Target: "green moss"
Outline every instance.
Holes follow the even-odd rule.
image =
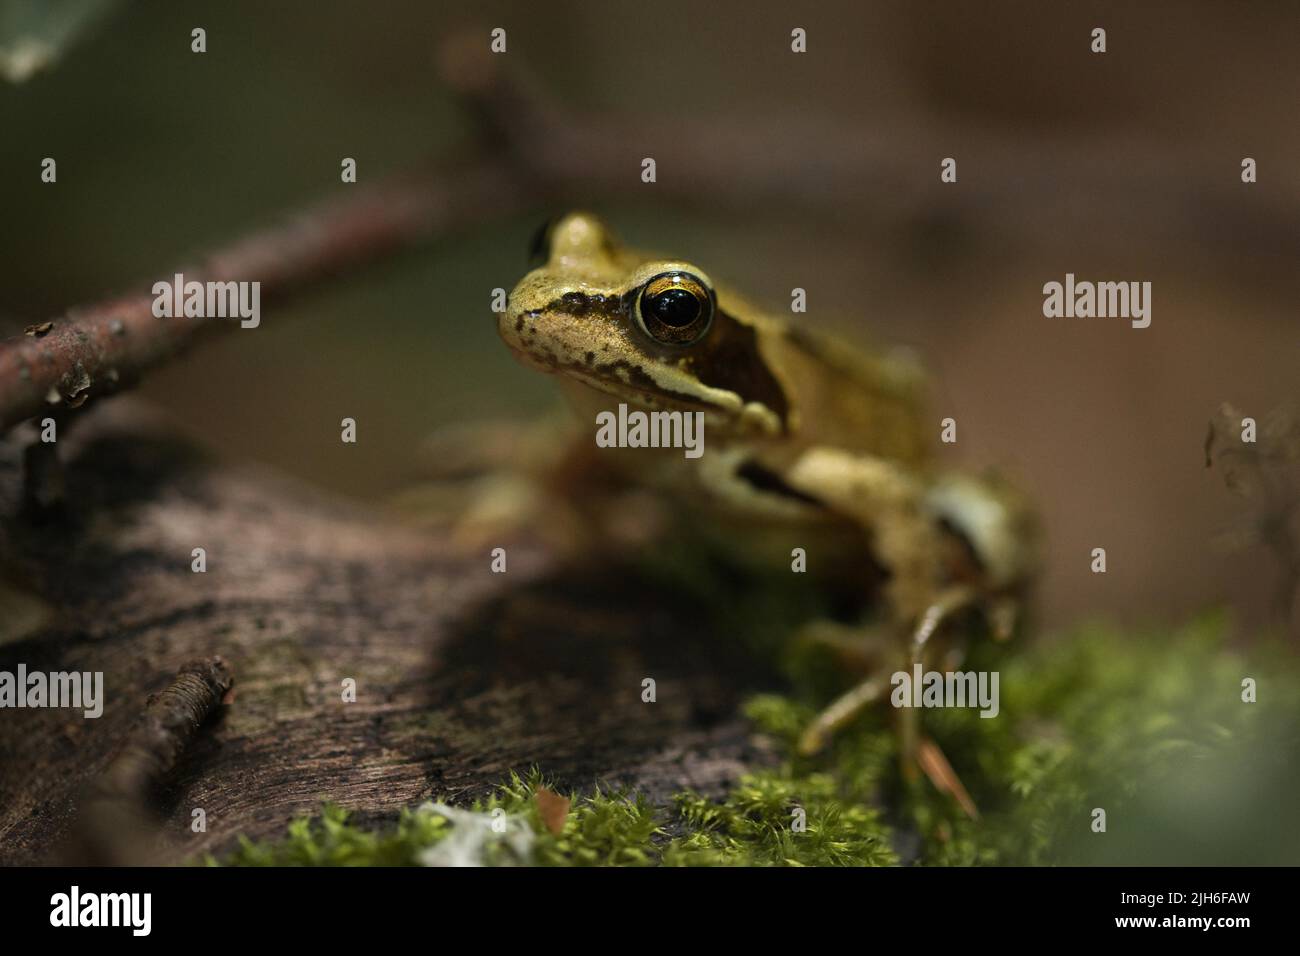
[[[1084,627],[1072,640],[1003,662],[1001,670],[1003,720],[981,720],[971,711],[934,711],[926,726],[944,745],[986,814],[978,823],[954,816],[928,801],[919,809],[927,862],[1035,864],[1256,864],[1300,861],[1300,850],[1291,810],[1300,776],[1300,669],[1292,652],[1264,643],[1247,655],[1224,647],[1222,620],[1208,616],[1175,631],[1136,631],[1121,635],[1100,626]],[[1089,825],[1094,807],[1107,811],[1107,833],[1093,833]],[[1258,682],[1258,702],[1242,702],[1242,681],[1249,676]]]
[[[653,838],[661,833],[654,809],[641,798],[598,791],[574,801],[561,832],[554,835],[543,826],[534,796],[538,787],[547,783],[535,768],[525,779],[516,774],[490,799],[476,803],[474,809],[484,813],[500,807],[510,814],[523,816],[537,835],[531,862],[538,865],[644,865],[654,861]]]
[[[842,803],[835,797],[836,785],[827,774],[799,780],[764,774],[746,777],[722,805],[688,794],[679,795],[673,808],[657,810],[638,797],[599,792],[576,799],[560,833],[554,835],[543,827],[533,795],[543,781],[535,770],[525,779],[516,775],[493,796],[472,806],[475,811],[490,815],[496,808],[527,821],[535,837],[526,863],[542,866],[643,865],[881,865],[895,862],[876,810]],[[251,866],[418,865],[422,852],[449,837],[457,825],[425,807],[404,810],[396,829],[377,833],[349,824],[347,811],[328,804],[319,817],[294,819],[283,840],[256,843],[246,840],[220,863]],[[501,848],[486,843],[483,860],[490,863],[518,862]],[[806,812],[806,831],[796,833],[790,825],[796,807]],[[686,827],[687,835],[668,838],[664,823]]]
[[[875,809],[840,797],[837,782],[827,773],[791,778],[778,773],[744,777],[723,804],[716,804],[690,793],[677,796],[675,809],[689,834],[673,840],[665,849],[660,860],[666,865],[843,865],[872,866],[896,864],[897,858],[888,843],[888,832]],[[794,827],[797,818],[801,829]]]
[[[827,752],[812,759],[795,755],[794,743],[823,695],[757,695],[746,705],[746,715],[786,756],[779,767],[744,776],[721,803],[683,792],[668,806],[654,808],[638,797],[600,791],[576,796],[562,832],[553,835],[542,825],[534,796],[543,776],[513,777],[475,811],[497,811],[526,821],[535,835],[527,861],[539,865],[886,865],[909,861],[928,865],[1149,863],[1153,864],[1300,863],[1300,846],[1291,808],[1300,782],[1300,669],[1290,651],[1260,644],[1248,656],[1225,647],[1223,621],[1210,616],[1180,629],[1118,633],[1101,627],[1084,627],[1068,640],[995,659],[982,647],[966,667],[1000,671],[1001,713],[997,719],[981,719],[973,708],[925,711],[925,732],[939,742],[982,812],[975,821],[927,784],[905,783],[898,768],[896,741],[881,711],[867,713],[836,737]],[[237,864],[417,864],[421,851],[449,837],[457,825],[427,810],[406,810],[395,828],[376,834],[350,825],[341,809],[330,807],[317,819],[294,821],[285,840],[267,844],[244,843],[226,862]],[[1258,703],[1242,703],[1242,679],[1258,681]],[[1106,810],[1107,832],[1092,832],[1093,808]],[[488,862],[511,862],[489,849]]]
[[[471,809],[489,817],[497,810],[526,821],[535,836],[528,862],[535,865],[645,865],[658,860],[654,839],[662,833],[654,810],[641,799],[597,792],[575,801],[559,835],[543,827],[534,794],[546,782],[535,769],[525,779],[516,774],[489,799],[475,802]],[[421,853],[449,837],[457,824],[424,806],[405,809],[395,829],[375,834],[348,822],[348,812],[328,804],[319,817],[294,819],[284,840],[257,842],[241,839],[239,848],[221,861],[209,857],[204,861],[210,865],[292,866],[299,865],[419,865]],[[502,848],[486,844],[485,863],[515,862]]]
[[[340,807],[328,803],[317,818],[300,818],[290,822],[285,838],[279,841],[255,842],[241,837],[239,848],[222,861],[226,865],[265,866],[397,866],[416,864],[419,850],[437,842],[450,828],[447,819],[417,810],[404,809],[396,827],[381,833],[368,831],[349,823],[349,813]],[[210,856],[203,861],[210,866],[219,862]]]

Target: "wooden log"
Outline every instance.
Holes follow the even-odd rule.
[[[740,661],[707,631],[699,610],[604,560],[579,569],[560,567],[535,541],[508,541],[509,573],[492,574],[488,555],[458,551],[438,532],[417,532],[381,512],[334,498],[269,471],[213,461],[168,433],[127,398],[90,411],[61,445],[67,494],[61,507],[35,515],[23,507],[22,450],[14,439],[0,444],[0,670],[103,671],[105,705],[100,719],[57,708],[0,710],[0,863],[157,861],[171,863],[230,848],[240,833],[256,838],[279,835],[292,816],[316,811],[328,799],[354,811],[362,822],[389,820],[402,808],[430,797],[464,801],[487,793],[512,771],[538,766],[563,788],[626,787],[660,801],[686,786],[717,795],[766,753],[737,715]],[[160,744],[167,755],[121,778],[120,754],[135,746],[150,696],[166,689],[187,661],[220,658],[234,678],[234,693],[199,726],[200,707],[186,710],[192,726]],[[94,806],[105,794],[135,802],[155,831],[127,845],[105,838]],[[643,703],[640,682],[649,675],[658,681],[657,703]],[[192,550],[205,548],[207,572],[191,571]],[[344,702],[344,679],[356,681],[356,702]],[[201,808],[207,832],[190,826]]]

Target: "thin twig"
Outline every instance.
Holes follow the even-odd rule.
[[[488,217],[515,211],[529,191],[522,186],[519,174],[504,162],[478,162],[452,170],[419,174],[371,188],[358,186],[346,196],[320,205],[279,226],[260,232],[215,252],[194,265],[173,270],[197,281],[261,281],[262,303],[278,301],[323,279],[435,236],[445,235]],[[154,317],[152,281],[170,280],[172,271],[142,283],[137,293],[69,312],[42,335],[24,335],[0,343],[0,433],[53,407],[78,407],[87,399],[131,385],[151,368],[172,358],[208,332],[239,327],[238,321],[216,318]]]

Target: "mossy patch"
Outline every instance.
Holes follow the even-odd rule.
[[[538,771],[512,778],[472,809],[490,815],[495,809],[527,821],[535,835],[527,862],[537,865],[738,865],[1219,864],[1295,864],[1300,862],[1300,830],[1293,825],[1294,796],[1300,783],[1300,671],[1292,651],[1262,644],[1243,654],[1225,647],[1223,622],[1212,615],[1175,630],[1118,632],[1101,626],[1085,627],[1067,639],[995,661],[970,660],[965,666],[1000,670],[1001,714],[982,720],[974,708],[925,711],[925,732],[939,742],[981,810],[975,821],[926,783],[905,783],[897,764],[897,744],[882,711],[868,713],[837,736],[826,753],[810,758],[796,756],[793,743],[815,711],[813,695],[763,695],[750,698],[745,715],[786,754],[781,766],[744,776],[721,803],[683,792],[668,806],[652,806],[636,796],[599,790],[577,795],[560,832],[552,834],[542,823],[534,795],[546,780]],[[244,865],[416,864],[423,851],[448,837],[455,825],[426,809],[406,809],[395,827],[374,833],[349,824],[344,810],[328,806],[319,817],[294,821],[283,841],[242,844],[224,863]],[[1247,677],[1258,683],[1258,702],[1242,702],[1242,682]],[[1106,832],[1092,829],[1096,808],[1106,810]]]

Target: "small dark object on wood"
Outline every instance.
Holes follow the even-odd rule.
[[[149,808],[156,792],[202,725],[221,703],[234,684],[228,667],[220,657],[194,659],[183,665],[166,689],[150,698],[143,716],[92,788],[76,824],[72,854],[78,863],[98,865],[142,863],[149,842],[138,838],[150,828]]]

